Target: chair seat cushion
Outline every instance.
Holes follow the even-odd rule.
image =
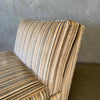
[[[29,99],[36,100],[34,99],[43,100],[41,99],[46,100],[48,97],[48,91],[46,87],[42,82],[38,80],[36,76],[32,73],[30,69],[27,68],[13,52],[1,52],[0,55],[0,100],[4,100],[11,99],[9,100],[14,99],[12,100],[19,99]]]

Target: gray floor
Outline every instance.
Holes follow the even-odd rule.
[[[76,67],[73,79],[71,88],[69,98],[69,100],[100,100],[100,64],[77,64]]]

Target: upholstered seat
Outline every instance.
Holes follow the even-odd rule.
[[[17,99],[21,99],[25,98],[26,99],[30,99],[34,98],[33,100],[44,100],[49,98],[51,100],[64,100],[68,99],[69,92],[72,78],[75,67],[75,65],[77,58],[83,31],[84,30],[84,26],[79,24],[76,22],[67,20],[57,21],[49,21],[29,20],[22,20],[20,23],[17,34],[16,39],[14,50],[14,53],[10,52],[2,53],[0,53],[1,59],[0,63],[1,67],[1,71],[5,71],[0,73],[1,84],[0,85],[1,96],[0,99],[4,98]],[[4,74],[4,80],[2,77]],[[5,76],[6,75],[8,75],[7,74],[11,76]],[[12,74],[14,71],[14,75]]]
[[[46,87],[42,82],[38,80],[34,74],[35,73],[31,73],[31,72],[18,58],[13,52],[2,52],[4,53],[0,53],[0,100],[8,100],[9,98],[9,100],[13,99],[11,100],[20,99],[29,99],[27,98],[34,100],[38,100],[36,99],[40,100],[40,99],[44,100],[48,99],[48,91]]]

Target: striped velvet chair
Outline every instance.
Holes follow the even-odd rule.
[[[68,20],[60,21],[49,21],[29,20],[22,20],[20,23],[17,34],[16,39],[14,50],[14,52],[9,51],[7,52],[1,52],[0,55],[0,100],[49,100],[47,99],[54,100],[67,100],[70,88],[72,78],[79,49],[83,31],[84,30],[84,26],[79,24],[76,22]]]

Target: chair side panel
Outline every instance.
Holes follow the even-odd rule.
[[[77,36],[73,45],[73,47],[70,54],[68,62],[66,64],[65,73],[64,74],[62,86],[62,95],[61,100],[68,100],[69,90],[70,92],[71,83],[74,72],[77,59],[80,46],[82,38],[82,35],[84,31],[84,27],[85,26],[81,25],[80,26]]]

